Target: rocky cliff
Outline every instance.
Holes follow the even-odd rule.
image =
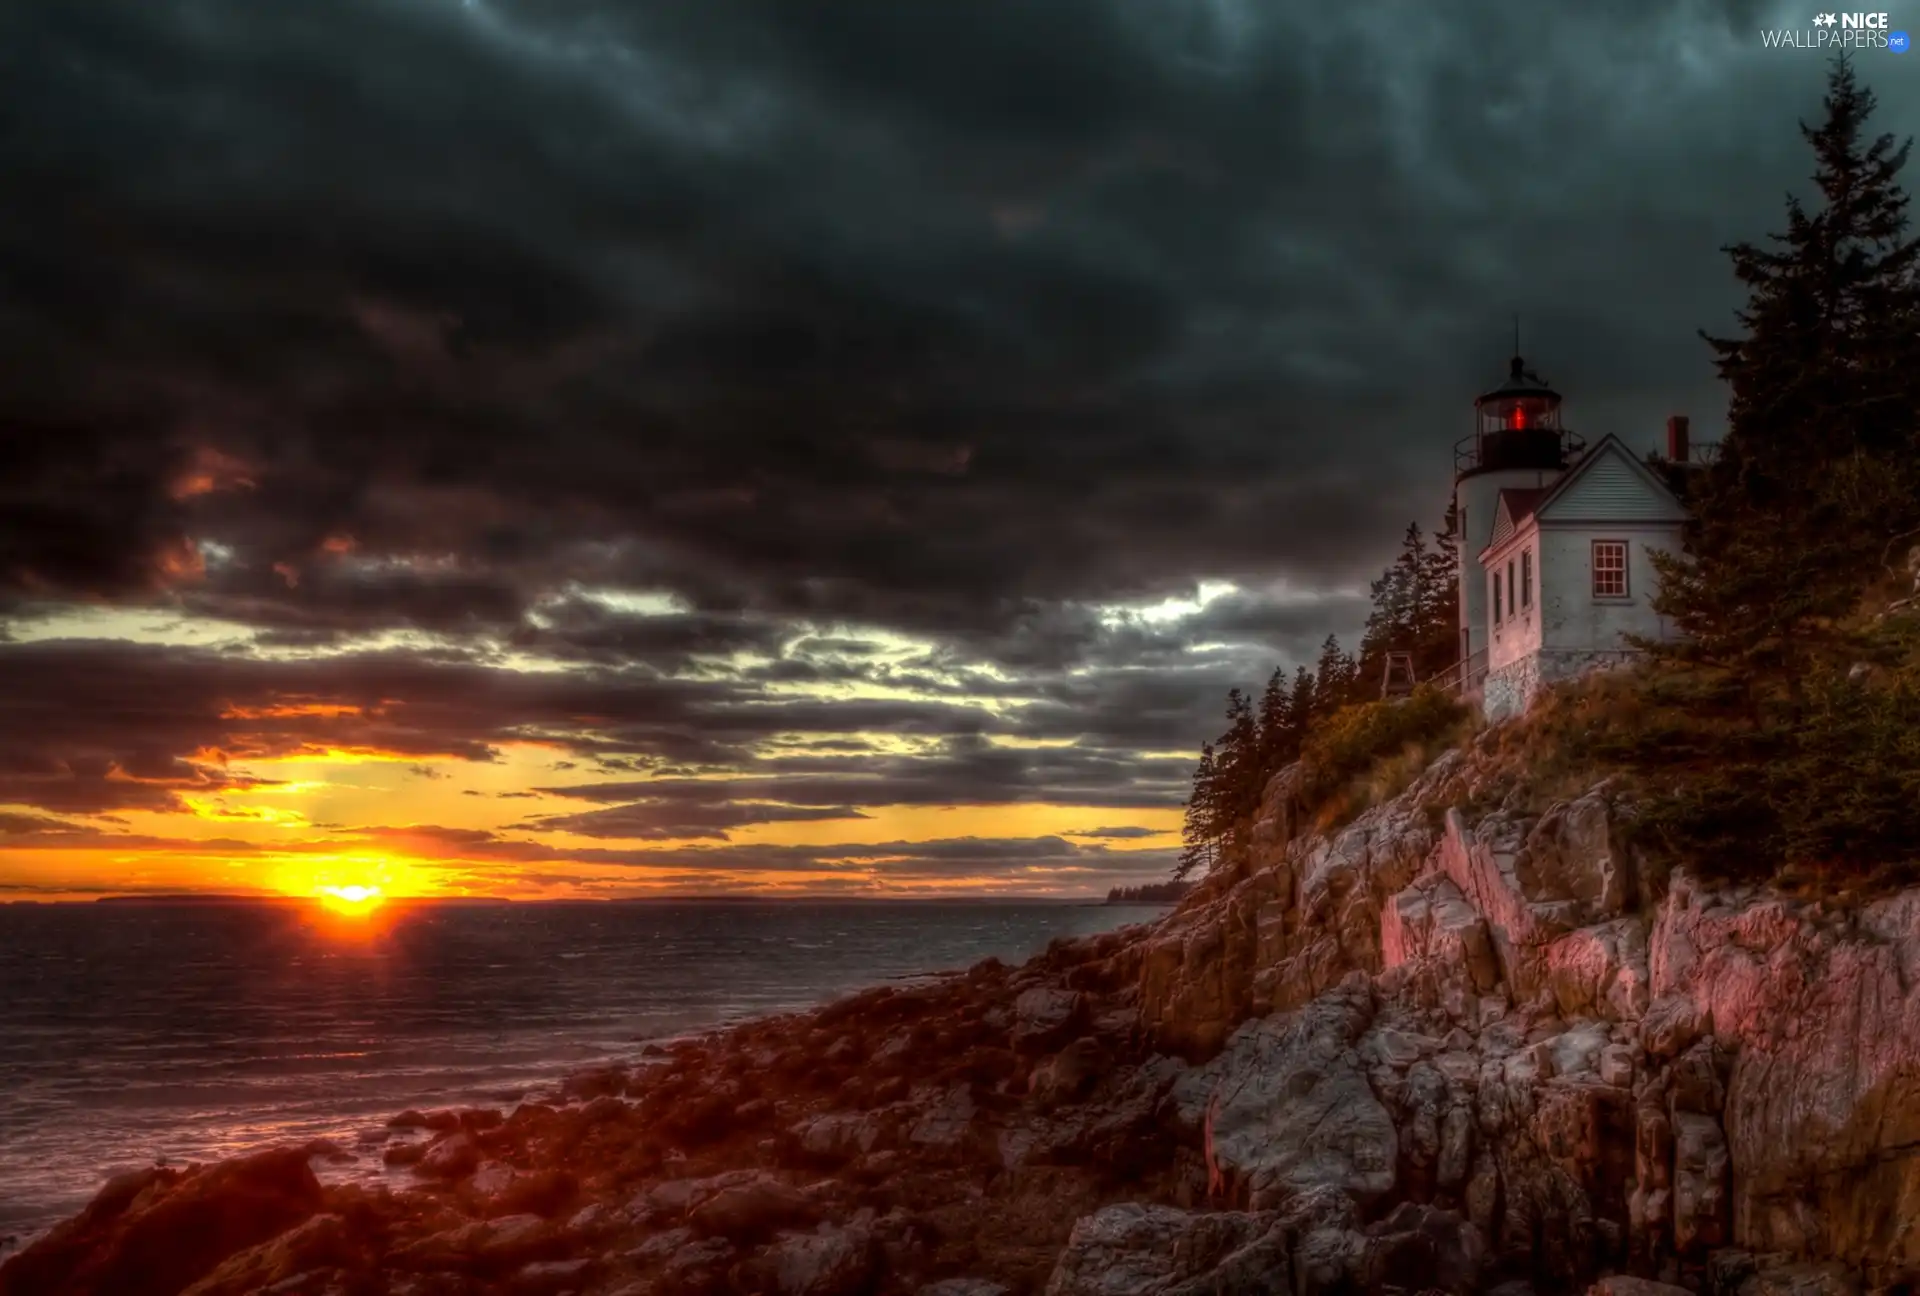
[[[1920,1105],[1913,1085],[1920,1048],[1920,891],[1848,906],[1797,902],[1758,888],[1718,889],[1651,867],[1622,842],[1634,804],[1610,782],[1532,815],[1513,796],[1471,822],[1457,807],[1500,800],[1472,749],[1447,753],[1408,792],[1327,836],[1287,834],[1291,771],[1270,784],[1252,850],[1235,877],[1152,932],[1143,955],[1141,1015],[1157,1046],[1197,1062],[1174,1086],[1189,1124],[1210,1104],[1216,1152],[1237,1205],[1280,1210],[1306,1193],[1336,1191],[1364,1218],[1403,1201],[1430,1207],[1472,1226],[1463,1248],[1483,1252],[1481,1275],[1565,1288],[1610,1271],[1703,1285],[1800,1283],[1796,1290],[1902,1289],[1920,1273]]]
[[[1158,925],[1058,945],[1019,970],[990,963],[922,988],[874,990],[820,1010],[680,1043],[510,1112],[405,1113],[373,1151],[414,1177],[399,1191],[323,1185],[309,1165],[342,1149],[302,1148],[199,1169],[147,1171],[112,1184],[85,1212],[0,1268],[0,1296],[192,1296],[531,1293],[631,1296],[765,1292],[799,1296],[1144,1296],[1148,1293],[1581,1291],[1652,1296],[1668,1284],[1745,1296],[1909,1290],[1920,1273],[1919,891],[1838,907],[1663,875],[1622,844],[1633,803],[1612,783],[1533,812],[1480,748],[1439,759],[1409,790],[1327,834],[1293,823],[1294,770],[1271,783],[1249,849]]]

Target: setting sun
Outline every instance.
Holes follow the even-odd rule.
[[[385,896],[378,886],[347,885],[343,886],[329,886],[320,888],[318,894],[322,904],[333,912],[351,916],[365,915],[381,904]]]

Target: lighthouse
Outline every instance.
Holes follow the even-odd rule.
[[[1463,673],[1469,681],[1484,669],[1489,641],[1489,580],[1481,558],[1490,542],[1502,491],[1540,491],[1555,485],[1585,444],[1562,426],[1562,396],[1528,368],[1520,354],[1513,355],[1507,382],[1475,399],[1475,431],[1455,444],[1454,502],[1456,506],[1461,660]]]

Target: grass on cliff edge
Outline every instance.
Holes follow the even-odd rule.
[[[1489,732],[1481,750],[1503,792],[1517,788],[1528,810],[1583,791],[1609,773],[1626,776],[1640,806],[1630,830],[1635,844],[1706,877],[1773,882],[1797,893],[1858,895],[1920,880],[1920,616],[1864,622],[1847,635],[1845,650],[1816,661],[1795,680],[1760,680],[1660,663],[1606,672],[1548,690],[1527,716]]]
[[[1438,755],[1468,739],[1475,726],[1476,713],[1450,696],[1424,687],[1398,702],[1379,701],[1345,706],[1314,728],[1301,748],[1302,780],[1297,797],[1315,831],[1328,832],[1404,791]]]

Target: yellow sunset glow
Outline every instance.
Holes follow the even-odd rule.
[[[226,780],[217,789],[183,788],[172,804],[131,807],[62,835],[0,843],[0,883],[44,900],[121,892],[211,892],[296,897],[345,922],[342,932],[370,932],[366,919],[396,900],[489,896],[505,899],[592,898],[725,889],[778,894],[826,890],[861,894],[1099,893],[1108,883],[1093,872],[1128,869],[1127,855],[1177,845],[1182,817],[1179,808],[1127,809],[1042,802],[938,805],[854,804],[841,816],[727,824],[723,831],[679,837],[591,835],[566,821],[607,807],[588,792],[609,778],[543,741],[521,737],[493,746],[490,759],[359,748],[319,741],[270,753],[198,751],[196,761]],[[985,842],[981,876],[915,858],[912,843],[960,840]],[[222,709],[309,722],[357,708],[294,696]],[[938,758],[936,739],[883,732],[865,735],[871,750],[898,758]],[[768,744],[773,768],[795,748],[832,735],[798,730]],[[1065,747],[1057,738],[994,743],[1005,751]],[[1039,854],[1029,862],[993,844],[1032,839]],[[817,848],[825,853],[813,865],[778,854]],[[755,851],[767,851],[775,867],[757,869]]]
[[[378,886],[347,885],[343,886],[320,888],[321,903],[332,912],[347,916],[358,917],[367,915],[385,899]]]
[[[268,873],[271,889],[287,895],[317,897],[330,908],[369,909],[390,897],[436,895],[444,890],[426,869],[410,859],[382,854],[310,854],[280,858]]]

